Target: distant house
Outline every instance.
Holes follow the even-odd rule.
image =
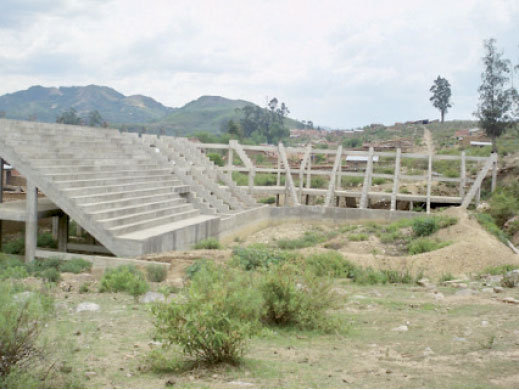
[[[327,132],[323,130],[309,129],[291,129],[290,132],[290,138],[299,138],[304,137],[311,138],[311,139],[323,137],[326,133]]]
[[[455,136],[458,141],[460,141],[464,139],[466,137],[470,135],[470,133],[469,129],[464,129],[462,130],[458,130],[455,132]]]

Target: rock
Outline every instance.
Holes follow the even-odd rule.
[[[484,212],[490,210],[490,206],[488,202],[480,202],[480,203],[476,208],[478,212]]]
[[[429,279],[425,278],[421,278],[421,279],[417,281],[417,284],[422,287],[427,287],[431,284]]]
[[[481,323],[481,327],[488,327],[489,323],[488,321],[482,321]]]
[[[517,270],[513,270],[506,273],[501,281],[501,286],[504,287],[511,288],[519,286],[519,269],[515,269]]]
[[[100,310],[100,306],[98,304],[90,302],[83,302],[79,304],[76,309],[76,313],[83,312],[83,311],[96,312]]]
[[[170,378],[165,382],[165,386],[172,386],[176,384],[176,379],[174,378]]]
[[[163,294],[155,292],[150,291],[140,297],[139,300],[140,303],[144,304],[156,302],[163,302],[165,301],[165,297]]]
[[[430,347],[428,345],[424,350],[423,355],[425,356],[429,356],[433,354],[434,354],[434,353]]]
[[[88,371],[83,374],[85,375],[87,379],[89,379],[97,375],[96,372],[92,371]]]
[[[19,302],[21,303],[26,301],[31,298],[34,294],[32,291],[24,291],[16,294],[14,294],[13,299],[15,302]]]
[[[492,285],[500,283],[503,278],[503,276],[501,275],[487,275],[485,278],[486,283],[490,285]]]
[[[466,289],[463,289],[458,291],[454,294],[455,296],[466,297],[475,295],[475,293],[473,290],[464,288]]]
[[[401,326],[393,328],[392,331],[401,332],[407,332],[408,330],[408,326],[406,325],[401,325]]]
[[[494,289],[489,287],[485,288],[484,287],[481,291],[484,293],[493,293],[494,291]]]
[[[465,342],[467,341],[466,338],[462,337],[458,337],[456,335],[453,339],[453,341],[460,342]]]
[[[466,280],[462,279],[454,279],[452,280],[444,281],[442,284],[446,286],[449,286],[454,287],[461,283],[462,283]]]
[[[519,300],[516,299],[512,297],[507,297],[500,300],[505,303],[515,304],[519,304]]]
[[[229,382],[230,385],[241,386],[254,386],[254,384],[247,382],[245,382],[237,380],[238,381],[233,381]]]
[[[446,298],[445,297],[441,292],[435,292],[433,295],[434,299],[438,300],[442,300]]]
[[[504,292],[504,288],[502,287],[497,286],[493,288],[493,291],[496,293],[500,293]]]
[[[519,224],[519,216],[515,216],[507,220],[503,226],[504,231],[505,230],[508,230],[512,228],[514,224]]]

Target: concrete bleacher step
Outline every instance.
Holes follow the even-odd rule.
[[[145,170],[131,170],[133,169],[125,170],[108,171],[98,172],[76,173],[67,173],[47,174],[43,175],[50,179],[56,181],[63,181],[86,180],[102,179],[108,176],[110,177],[117,178],[131,177],[141,175],[156,175],[171,174],[173,173],[173,169],[169,167],[165,168],[161,168]]]
[[[120,207],[114,207],[102,209],[95,208],[91,208],[92,212],[87,212],[87,214],[91,215],[94,219],[99,220],[114,218],[121,215],[132,214],[174,206],[182,204],[187,204],[185,199],[178,196],[157,200],[157,201],[145,203],[141,197],[139,203],[130,204]]]
[[[130,210],[117,216],[111,218],[97,219],[97,222],[101,224],[106,228],[110,228],[128,225],[163,217],[184,213],[190,211],[195,211],[191,205],[187,203],[182,203],[180,204],[172,205],[159,208],[134,213]]]
[[[182,185],[181,181],[171,176],[168,180],[146,181],[118,184],[87,187],[74,187],[61,189],[69,196],[96,194],[102,194],[107,193],[128,191],[137,190],[143,188],[165,186],[176,187]]]
[[[124,184],[128,184],[136,182],[143,182],[166,181],[177,178],[174,175],[170,174],[145,175],[139,174],[138,175],[128,176],[113,177],[105,175],[101,178],[70,180],[55,180],[56,185],[64,189],[80,188],[85,187],[104,186]]]
[[[157,202],[166,202],[170,200],[178,200],[185,201],[177,192],[167,192],[165,193],[157,193],[150,195],[105,201],[89,203],[80,203],[79,206],[88,214],[97,213],[95,212],[101,213],[107,210],[128,207],[134,207],[139,205]]]
[[[162,167],[162,166],[154,162],[152,163],[134,164],[131,160],[120,164],[102,165],[90,165],[62,166],[58,167],[54,166],[42,166],[38,167],[38,170],[46,174],[69,173],[82,173],[97,172],[123,170],[137,169],[146,170],[158,169]]]
[[[114,165],[118,164],[122,162],[128,162],[128,156],[113,157],[115,156],[102,156],[104,157],[88,158],[83,158],[67,159],[63,158],[49,159],[34,159],[31,161],[31,165],[37,168],[43,166],[58,166],[56,167],[65,166],[88,165],[94,166],[107,165]],[[132,162],[137,164],[149,162],[149,159],[143,157],[139,158],[133,158]]]
[[[174,187],[168,186],[152,187],[129,191],[114,192],[97,194],[93,194],[70,197],[78,204],[85,203],[94,203],[122,199],[132,198],[149,195],[171,193],[177,192],[178,193],[189,192],[189,186],[182,185]]]
[[[167,215],[139,222],[133,223],[127,225],[123,225],[106,229],[109,231],[115,236],[119,236],[125,234],[135,232],[149,228],[169,223],[174,222],[193,217],[199,215],[199,210],[192,209],[187,211],[175,214]]]

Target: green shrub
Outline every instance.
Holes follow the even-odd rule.
[[[261,296],[255,286],[252,273],[217,266],[207,262],[194,276],[189,286],[184,292],[185,299],[168,303],[159,303],[152,306],[157,339],[161,340],[168,345],[180,345],[184,353],[198,361],[214,364],[222,362],[237,363],[243,354],[249,338],[253,336],[260,329],[259,322],[262,310],[262,301]]]
[[[135,298],[149,290],[149,286],[145,280],[144,275],[135,266],[127,265],[122,265],[115,268],[110,268],[105,271],[100,283],[100,292],[128,292]]]
[[[8,267],[3,269],[0,269],[0,280],[13,279],[21,279],[29,276],[29,275],[25,266],[16,266],[12,267]]]
[[[46,232],[38,234],[37,241],[37,245],[38,247],[51,248],[56,249],[57,247],[57,241],[55,240],[50,232]]]
[[[313,176],[315,177],[311,177],[311,188],[325,188],[327,184],[325,179],[323,177],[319,176]]]
[[[277,244],[280,249],[298,249],[303,248],[310,247],[323,242],[329,239],[332,235],[319,232],[307,231],[300,237],[296,239],[282,239],[277,241]]]
[[[74,259],[61,261],[59,265],[59,270],[62,272],[74,273],[76,274],[84,272],[90,271],[92,267],[92,263],[83,259],[79,258]]]
[[[41,274],[41,276],[44,280],[48,282],[55,283],[59,282],[61,280],[61,276],[60,271],[54,268],[49,268],[44,270]]]
[[[450,245],[450,242],[441,242],[433,240],[426,238],[417,238],[408,243],[408,254],[413,255],[433,251]]]
[[[360,186],[363,182],[364,181],[363,177],[351,176],[343,176],[341,180],[341,185],[344,187],[355,187]]]
[[[376,185],[381,185],[385,183],[386,183],[387,180],[384,178],[373,178],[373,184]]]
[[[266,173],[258,173],[257,175],[256,173],[254,180],[254,184],[258,186],[275,186],[277,183],[277,176],[276,174]],[[280,179],[280,184],[284,184],[284,179],[282,183],[281,181],[281,177]]]
[[[82,294],[90,292],[90,283],[86,282],[85,282],[81,284],[79,288],[79,293]]]
[[[245,247],[235,247],[233,250],[232,264],[247,270],[253,270],[259,268],[266,268],[272,265],[281,263],[292,260],[298,257],[296,254],[289,252],[271,248],[261,244],[256,244]]]
[[[260,198],[258,202],[264,204],[274,204],[276,202],[276,198],[274,197],[269,197],[265,198]]]
[[[206,264],[211,260],[205,259],[196,259],[194,263],[187,267],[186,272],[188,279],[193,279],[193,278],[200,270],[206,266]]]
[[[364,285],[368,285],[385,284],[388,282],[388,278],[386,274],[370,267],[365,268],[357,267],[354,271],[352,277],[352,281],[358,284]]]
[[[221,249],[221,245],[217,239],[215,238],[209,238],[202,240],[195,245],[193,249]]]
[[[294,264],[283,263],[276,266],[272,266],[264,275],[260,285],[260,290],[263,296],[265,309],[263,320],[268,324],[280,326],[293,326],[303,329],[317,329],[327,331],[333,329],[335,325],[326,313],[330,309],[335,308],[336,302],[336,297],[331,289],[332,285],[330,281],[319,278],[310,273],[301,273]]]
[[[311,255],[305,258],[305,265],[308,270],[317,276],[344,277],[352,277],[356,266],[345,258],[340,253],[333,251],[329,251],[329,252]]]
[[[13,372],[21,373],[26,372],[35,361],[40,353],[37,347],[37,340],[42,329],[48,319],[53,306],[51,301],[47,296],[34,292],[27,292],[22,295],[8,283],[0,283],[0,388],[6,386],[10,376]]]
[[[457,223],[457,219],[455,217],[443,216],[428,216],[426,217],[417,217],[412,220],[412,225],[413,232],[416,237],[423,237],[428,236],[434,233],[440,229],[453,225]]]
[[[364,241],[368,240],[368,235],[365,233],[358,233],[356,234],[352,234],[348,235],[348,239],[351,241]]]
[[[484,274],[497,275],[503,275],[508,272],[519,268],[519,265],[507,264],[504,265],[492,266],[491,266],[484,269],[482,273]]]
[[[484,213],[474,213],[476,219],[483,228],[498,238],[502,242],[507,245],[508,239],[507,234],[500,229],[496,224],[492,216],[488,214]]]
[[[493,218],[497,226],[502,227],[508,219],[519,213],[519,200],[515,194],[509,192],[505,189],[501,188],[493,194],[490,200],[490,209],[489,213]]]
[[[2,250],[4,253],[11,254],[16,254],[20,255],[24,254],[25,247],[25,243],[23,238],[16,238],[16,239],[6,242],[4,242],[2,246]]]
[[[152,282],[161,282],[165,280],[167,276],[167,267],[162,265],[155,264],[151,264],[146,267],[147,277],[147,279]]]
[[[207,156],[216,166],[222,167],[224,166],[224,162],[222,156],[218,153],[208,153]]]
[[[448,281],[455,280],[455,278],[451,273],[447,272],[448,273],[443,273],[440,278],[439,281],[441,283]]]

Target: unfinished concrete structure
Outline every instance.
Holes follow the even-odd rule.
[[[122,133],[116,130],[0,119],[0,157],[7,161],[27,179],[27,195],[25,205],[1,204],[0,219],[18,219],[26,222],[26,260],[32,260],[36,255],[37,219],[54,215],[57,219],[59,250],[67,250],[68,218],[72,218],[110,252],[119,257],[135,257],[143,254],[190,248],[193,244],[207,237],[226,237],[265,225],[274,219],[320,218],[335,220],[368,218],[391,219],[409,215],[395,208],[396,200],[408,199],[427,202],[427,212],[431,202],[442,202],[445,197],[433,197],[430,192],[433,155],[426,156],[429,162],[427,196],[412,196],[398,193],[401,156],[419,158],[424,156],[395,152],[395,175],[373,173],[373,156],[386,156],[392,153],[368,151],[316,150],[308,148],[285,148],[282,143],[277,146],[243,146],[233,140],[227,145],[193,143],[183,138]],[[440,159],[460,159],[464,173],[466,160],[484,161],[484,166],[466,194],[463,189],[469,181],[463,173],[459,179],[439,178],[439,180],[460,182],[460,196],[447,199],[449,203],[467,205],[476,197],[482,182],[496,158],[467,157],[463,156],[433,156]],[[365,172],[353,174],[364,177],[362,191],[353,193],[339,189],[341,176],[346,173],[340,169],[345,155],[364,155],[368,158]],[[247,150],[275,152],[278,157],[278,168],[256,168],[247,154]],[[252,195],[263,192],[276,194],[285,193],[292,207],[276,208],[259,205]],[[331,171],[316,171],[311,168],[311,156],[316,153],[335,154],[335,161]],[[388,176],[395,180],[392,194],[370,192],[372,178]],[[208,149],[227,149],[230,163],[227,167],[216,167],[203,152]],[[254,185],[255,172],[277,172],[277,186],[262,189]],[[333,207],[340,196],[352,196],[359,199],[359,209],[342,209]],[[304,195],[325,195],[324,207],[300,206]],[[368,210],[370,200],[388,196],[391,202],[391,210]],[[330,177],[328,189],[310,189],[311,175],[324,175]],[[231,177],[232,171],[244,171],[249,174],[248,186],[238,187]],[[288,155],[297,152],[303,156],[296,168],[290,165]],[[238,155],[245,167],[232,166],[233,152]],[[299,176],[299,187],[295,185],[292,175]],[[280,186],[280,176],[285,175],[285,186]],[[38,199],[38,191],[46,195],[47,199]],[[422,177],[406,177],[417,180]]]

